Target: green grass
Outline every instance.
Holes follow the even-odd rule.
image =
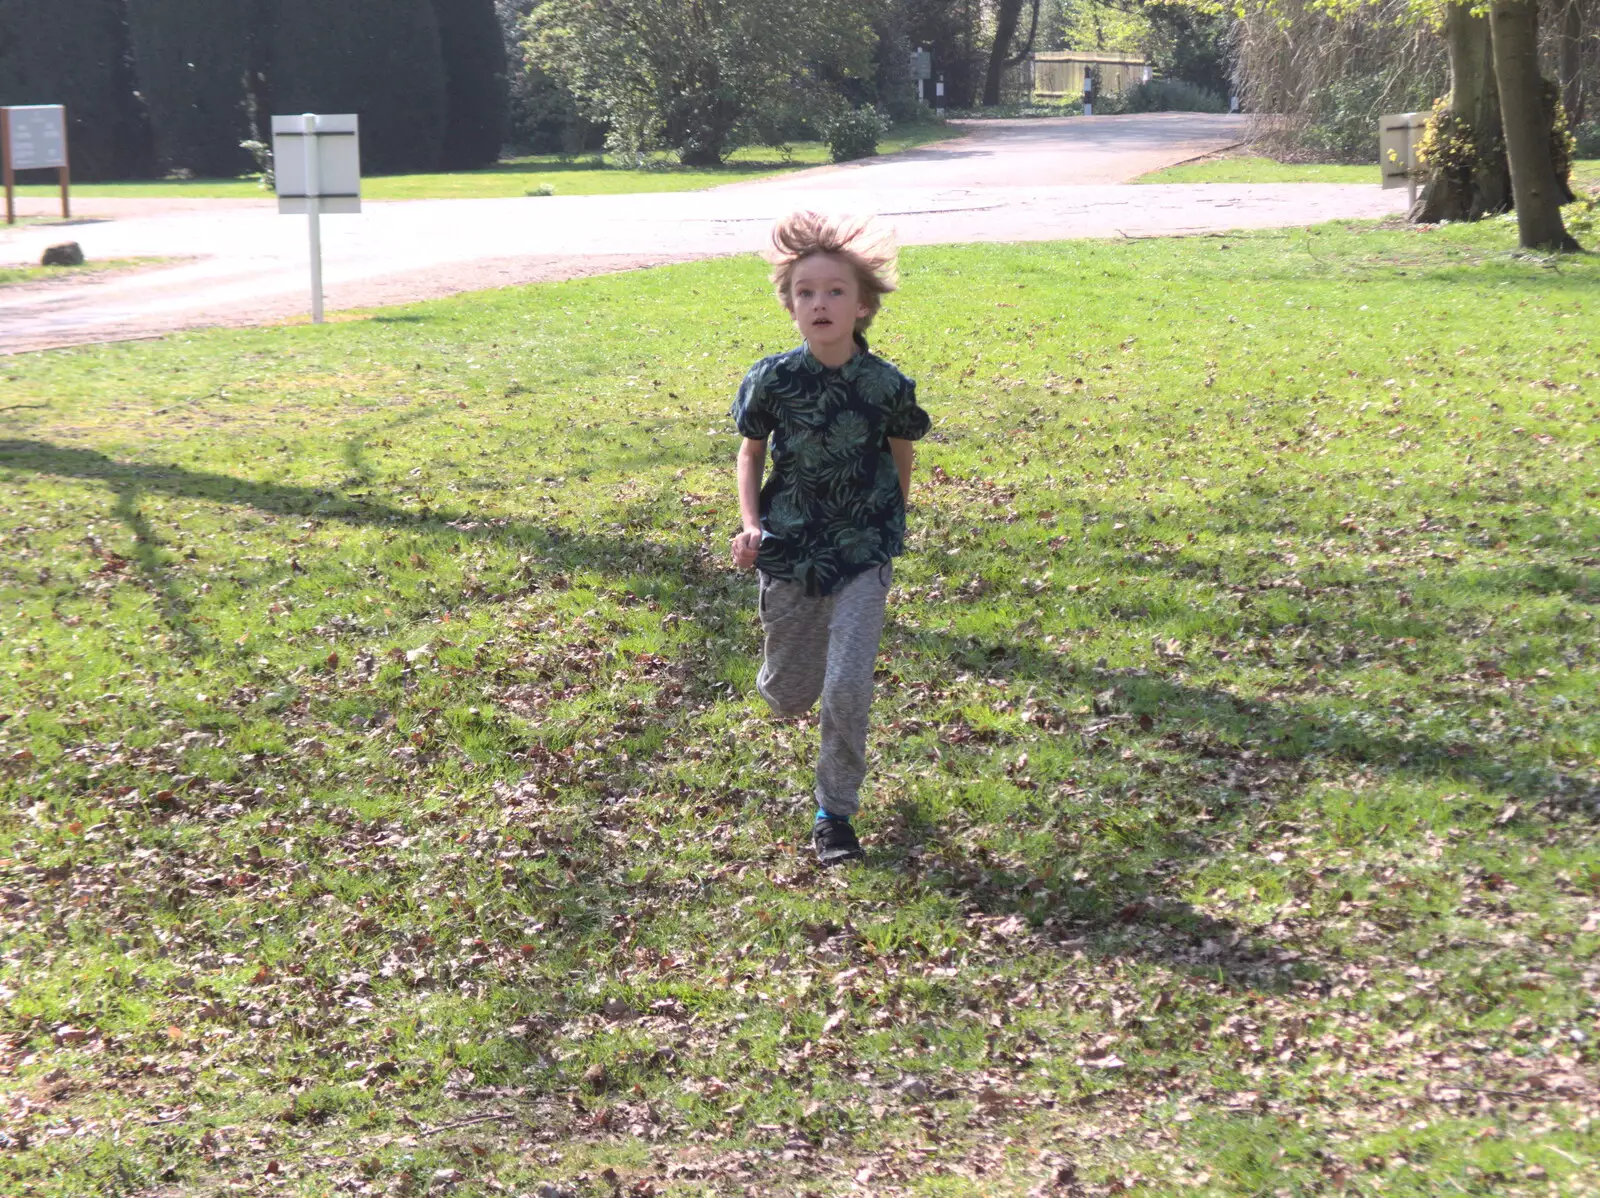
[[[71,276],[83,277],[143,269],[164,263],[167,259],[157,257],[128,259],[114,259],[102,261],[91,261],[76,267],[0,266],[0,287],[19,283],[36,282]]]
[[[1378,167],[1374,164],[1310,164],[1282,163],[1267,157],[1240,156],[1208,159],[1167,168],[1140,177],[1135,182],[1145,184],[1245,184],[1268,183],[1345,183],[1366,184],[1380,182]],[[1575,185],[1600,185],[1600,160],[1578,160],[1574,165],[1573,180]]]
[[[0,1192],[19,1196],[391,1193],[906,1193],[1146,1193],[1579,1194],[1597,1187],[1597,680],[1596,261],[1514,258],[1509,222],[1426,231],[1336,227],[1179,240],[909,250],[874,343],[914,375],[937,426],[920,451],[911,534],[885,632],[862,869],[822,876],[805,859],[815,725],[772,721],[751,694],[759,645],[752,579],[724,565],[734,514],[728,398],[748,363],[793,341],[755,259],[726,260],[429,303],[339,324],[206,333],[0,360],[0,1087]]]
[[[1378,183],[1380,179],[1377,165],[1282,163],[1267,157],[1241,156],[1208,159],[1174,166],[1139,177],[1134,182],[1144,184],[1247,184],[1270,183]]]
[[[749,147],[736,151],[720,168],[681,168],[664,159],[642,169],[626,165],[614,156],[597,154],[568,157],[550,155],[516,158],[482,171],[370,177],[363,180],[363,198],[375,200],[520,197],[546,184],[558,195],[589,195],[696,190],[828,163],[827,146],[816,142],[794,144],[787,159],[770,147]],[[74,194],[83,198],[267,199],[268,195],[253,176],[233,180],[139,181],[75,185]],[[897,152],[959,135],[955,127],[933,124],[896,129],[879,144],[881,154]],[[19,186],[18,195],[41,196],[52,194],[49,186]]]

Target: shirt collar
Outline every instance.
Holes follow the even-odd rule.
[[[802,342],[801,349],[805,366],[814,370],[838,370],[844,373],[846,377],[853,377],[865,360],[870,351],[864,335],[858,330],[852,335],[857,350],[852,357],[839,367],[830,367],[820,362],[811,351],[809,344]]]

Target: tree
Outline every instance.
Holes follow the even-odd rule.
[[[436,170],[439,166],[448,113],[440,35],[431,0],[266,0],[269,22],[265,43],[266,96],[272,113],[352,112],[360,115],[363,172],[377,174]]]
[[[148,175],[154,167],[148,126],[136,95],[129,61],[126,14],[121,0],[0,0],[0,105],[64,104],[67,110],[69,149],[74,177],[85,180],[130,178]]]
[[[1564,227],[1560,209],[1564,198],[1571,198],[1552,161],[1551,125],[1557,101],[1539,72],[1536,0],[1493,0],[1489,16],[1493,46],[1494,70],[1500,94],[1502,119],[1519,231],[1519,243],[1523,248],[1574,252],[1580,248]]]
[[[256,6],[253,0],[128,0],[130,35],[140,92],[149,110],[157,161],[164,170],[187,170],[201,176],[234,176],[250,168],[250,159],[238,144],[251,135],[246,88],[250,38]]]
[[[896,0],[909,43],[930,50],[935,77],[944,79],[946,105],[953,108],[970,107],[981,93],[985,72],[987,53],[983,45],[988,41],[983,34],[983,3],[979,0]]]
[[[819,66],[857,77],[870,76],[873,39],[865,6],[854,0],[823,0],[796,6],[781,0],[547,0],[529,17],[530,59],[562,80],[578,99],[584,114],[609,126],[612,145],[631,152],[668,147],[687,165],[718,164],[739,140],[741,125],[775,96],[791,96],[797,104],[816,96]]]
[[[1411,219],[1420,221],[1473,220],[1509,210],[1512,201],[1511,178],[1506,158],[1489,18],[1466,2],[1446,4],[1443,31],[1449,53],[1450,91],[1435,107],[1421,145],[1425,180]]]
[[[1020,49],[1013,55],[1009,52],[1019,26],[1024,0],[998,0],[996,15],[996,30],[989,56],[982,101],[985,107],[999,105],[1001,86],[1005,69],[1021,63],[1031,51],[1038,27],[1041,0],[1031,0],[1031,13],[1029,31]]]
[[[444,169],[473,169],[496,163],[508,130],[507,53],[494,0],[433,0],[441,44],[448,112],[442,158]]]
[[[1562,90],[1562,103],[1569,120],[1576,125],[1584,120],[1586,100],[1583,71],[1583,53],[1585,16],[1583,0],[1563,0],[1559,37],[1559,79]]]
[[[1156,76],[1163,79],[1183,81],[1221,96],[1225,100],[1232,90],[1227,61],[1227,39],[1231,21],[1230,15],[1171,0],[1150,0],[1142,6],[1148,27],[1143,46]]]

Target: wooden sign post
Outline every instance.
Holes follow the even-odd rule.
[[[19,171],[55,168],[58,172],[63,219],[70,219],[70,173],[65,108],[58,105],[0,107],[0,172],[3,176],[8,224],[15,225],[15,174]]]

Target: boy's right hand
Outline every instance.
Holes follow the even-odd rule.
[[[756,563],[763,534],[759,530],[751,531],[747,530],[733,536],[730,547],[732,559],[736,567],[743,569],[753,568]]]

